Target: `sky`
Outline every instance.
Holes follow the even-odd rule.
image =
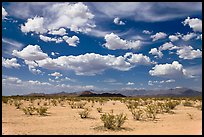
[[[58,2],[2,2],[2,9],[2,95],[19,95],[33,93],[39,93],[74,92],[88,90],[102,91],[119,90],[133,90],[137,89],[154,90],[184,87],[202,91],[202,2],[196,2],[113,2]]]

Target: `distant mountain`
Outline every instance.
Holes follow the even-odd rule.
[[[141,96],[164,96],[175,97],[180,96],[185,97],[202,96],[202,92],[201,92],[186,88],[177,88],[173,89],[157,90],[122,90],[104,91],[98,91],[90,90],[79,92],[70,92],[72,93],[65,92],[53,93],[49,94],[41,93],[33,93],[25,95],[26,96],[71,96],[88,97],[124,97],[128,96],[132,97]]]
[[[121,94],[109,93],[100,93],[102,94],[94,93],[89,91],[85,91],[83,92],[78,96],[81,97],[125,97],[125,96]]]
[[[122,94],[124,94],[122,95],[129,96],[185,96],[183,97],[188,96],[186,97],[193,96],[202,96],[202,92],[199,92],[191,89],[185,88],[177,88],[173,89],[159,90],[126,90],[116,92]]]

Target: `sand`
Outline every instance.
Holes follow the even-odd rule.
[[[168,114],[166,113],[162,114],[158,114],[155,121],[138,121],[134,120],[131,113],[127,108],[125,104],[118,101],[109,101],[102,105],[98,104],[100,103],[95,103],[94,107],[91,107],[91,103],[85,104],[92,109],[90,113],[90,117],[85,119],[81,119],[78,112],[84,109],[72,109],[68,103],[65,103],[65,107],[59,106],[50,106],[48,110],[48,116],[41,116],[37,115],[29,116],[24,114],[22,110],[16,109],[14,105],[11,105],[2,103],[2,131],[3,135],[104,135],[113,135],[117,134],[122,135],[202,135],[202,111],[194,107],[184,107],[183,105],[179,105],[173,110],[176,114]],[[103,112],[111,112],[111,109],[113,109],[114,114],[118,114],[122,112],[126,114],[128,119],[124,124],[122,130],[114,131],[102,128],[103,124],[100,118],[100,113],[95,109],[102,106]],[[22,106],[25,106],[29,103],[24,101]],[[192,120],[190,117],[187,113],[192,114]],[[115,102],[115,105],[112,103]]]

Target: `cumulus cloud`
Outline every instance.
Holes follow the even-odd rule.
[[[163,32],[159,32],[154,35],[151,35],[150,38],[152,38],[152,41],[157,41],[157,40],[166,38],[167,34]]]
[[[149,30],[143,30],[143,33],[146,34],[151,34],[154,33],[149,31]]]
[[[21,31],[25,33],[31,32],[35,32],[37,34],[42,34],[47,32],[46,28],[45,30],[44,22],[44,18],[42,17],[34,16],[36,17],[27,19],[27,22],[23,25],[21,25]]]
[[[106,34],[105,37],[106,43],[104,44],[103,45],[107,48],[111,50],[122,49],[139,49],[141,46],[141,41],[139,40],[133,41],[129,41],[121,39],[120,37],[113,33],[109,34]]]
[[[51,55],[54,56],[59,55],[59,53],[57,52],[51,52]]]
[[[169,38],[171,42],[173,42],[179,40],[180,37],[181,39],[182,35],[179,33],[174,34],[176,35],[170,35]]]
[[[152,86],[156,84],[159,84],[172,83],[176,81],[174,79],[170,79],[168,80],[164,81],[166,80],[156,81],[158,80],[154,81],[149,80],[148,83],[149,86]]]
[[[67,28],[75,32],[82,32],[86,33],[92,30],[90,29],[95,27],[95,26],[92,20],[94,16],[86,5],[80,2],[77,3],[57,3],[51,4],[47,7],[44,7],[43,12],[44,14],[40,17],[36,16],[33,18],[28,18],[26,23],[23,25],[21,25],[21,31],[25,33],[32,32],[36,33],[37,34],[43,34],[47,32],[50,34],[63,36],[63,35],[67,34],[65,28]]]
[[[6,10],[5,10],[3,6],[2,7],[2,19],[3,19],[7,18],[5,17],[9,15],[8,14]]]
[[[158,56],[160,58],[164,57],[163,56],[163,53],[159,50],[156,49],[158,48],[152,48],[149,52],[150,54]]]
[[[32,46],[33,45],[29,45],[26,47],[21,51],[16,51],[12,54],[22,59],[27,60],[25,63],[32,68],[40,67],[43,68],[51,70],[73,70],[78,75],[94,75],[102,72],[106,70],[107,69],[114,69],[122,71],[127,71],[134,67],[138,66],[139,65],[147,65],[154,64],[154,62],[151,62],[150,58],[142,54],[134,54],[130,52],[125,54],[124,56],[119,56],[117,57],[113,55],[103,55],[92,53],[87,53],[82,55],[74,56],[73,55],[67,56],[61,56],[57,58],[53,59],[49,57],[48,56],[47,54],[43,53],[39,46],[38,45]]]
[[[188,33],[185,35],[183,35],[182,39],[185,41],[189,41],[191,39],[196,37],[198,35],[194,33]]]
[[[179,58],[191,60],[191,59],[200,58],[202,57],[202,51],[200,49],[194,50],[192,46],[181,46],[177,51],[177,55],[179,55]]]
[[[114,18],[114,21],[113,22],[117,25],[124,25],[126,24],[122,21],[121,21],[119,17]]]
[[[62,74],[58,72],[55,72],[48,75],[56,77],[54,78],[57,79],[62,76],[64,76]]]
[[[79,38],[76,36],[69,37],[67,36],[63,36],[63,38],[69,45],[70,46],[76,47],[78,43],[79,44],[80,43]]]
[[[58,29],[60,30],[52,30],[49,32],[47,33],[49,34],[62,36],[67,34],[66,31],[66,29],[62,28]]]
[[[40,60],[48,58],[48,55],[41,50],[40,46],[36,45],[29,45],[26,47],[21,51],[14,50],[12,54],[14,56],[21,58],[25,60],[31,61],[36,60]]]
[[[134,85],[136,83],[132,82],[129,82],[125,85]]]
[[[192,31],[198,32],[202,32],[202,20],[197,18],[193,18],[187,17],[182,23],[185,25],[183,26],[190,25],[188,26],[194,30]]]
[[[159,47],[160,52],[161,51],[166,50],[171,50],[178,49],[178,47],[174,45],[170,42],[167,42],[165,43]]]
[[[173,61],[172,64],[167,64],[169,63],[163,64],[157,64],[152,68],[153,69],[149,71],[149,73],[151,76],[166,77],[176,77],[183,76],[184,74],[184,70],[186,69],[184,69],[182,64],[181,64],[177,61]]]
[[[130,52],[127,53],[123,56],[128,59],[126,59],[126,60],[131,63],[135,65],[148,65],[153,64],[155,63],[150,61],[152,60],[148,57],[140,53],[141,54],[134,54]]]
[[[16,58],[6,59],[2,57],[2,66],[3,66],[7,68],[19,68],[21,65],[17,63],[17,59]]]

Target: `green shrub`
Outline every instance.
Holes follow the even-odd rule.
[[[34,106],[30,106],[26,107],[22,109],[25,114],[28,115],[33,115],[36,109]]]
[[[132,114],[134,119],[137,120],[141,120],[143,116],[144,111],[141,109],[135,109],[131,111]]]
[[[127,121],[127,116],[122,113],[115,116],[116,126],[118,128],[120,128],[125,122],[126,119]]]
[[[184,106],[192,107],[193,105],[193,103],[189,101],[186,101],[184,102],[183,103]]]
[[[97,110],[100,114],[102,111],[102,107],[98,107],[100,108],[97,108]]]
[[[154,121],[156,117],[157,107],[153,104],[149,104],[151,105],[147,105],[146,110],[146,114],[148,118],[152,118]]]
[[[39,115],[43,116],[47,115],[47,112],[48,108],[46,107],[42,107],[42,106],[36,109],[36,110]]]
[[[8,104],[9,99],[5,97],[2,97],[2,102],[6,104]]]
[[[15,101],[14,104],[16,108],[16,109],[20,109],[20,106],[24,103],[22,103],[19,101]]]
[[[88,108],[85,108],[84,111],[79,112],[80,117],[83,119],[83,118],[87,118],[89,114],[90,109],[89,111]]]
[[[104,127],[110,129],[114,129],[112,130],[120,128],[125,122],[125,120],[127,120],[126,114],[125,116],[123,113],[116,115],[108,113],[104,113],[106,114],[102,114],[100,118],[104,124]]]

